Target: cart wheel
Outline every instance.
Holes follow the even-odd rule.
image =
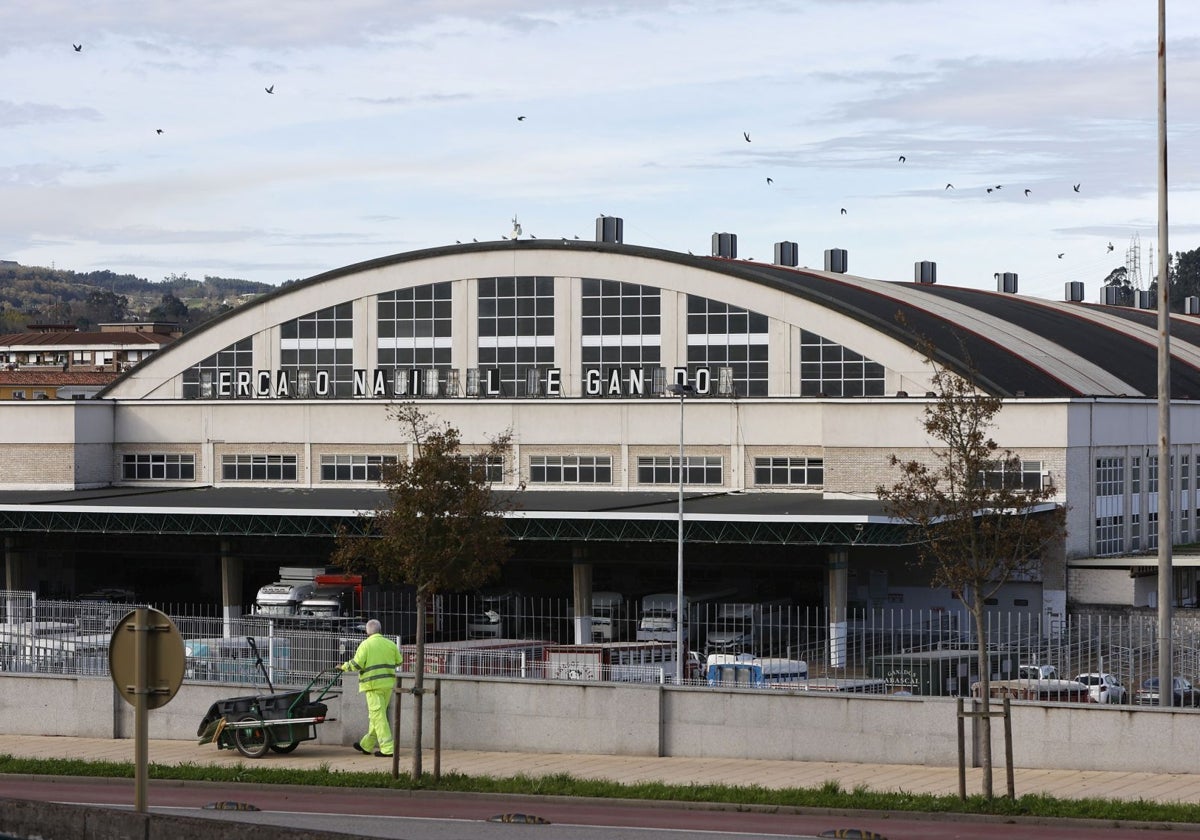
[[[254,715],[247,714],[240,718],[238,723],[254,722],[261,725],[253,727],[237,727],[233,731],[235,745],[238,752],[249,758],[260,758],[266,754],[271,744],[272,739],[268,727],[264,726],[260,718]]]
[[[271,743],[269,748],[273,751],[280,754],[287,754],[292,752],[299,746],[300,741],[296,740],[280,743]]]

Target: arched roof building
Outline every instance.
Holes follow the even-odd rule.
[[[930,445],[920,425],[932,376],[923,348],[952,371],[975,372],[980,387],[1006,400],[993,437],[1020,456],[1028,479],[1049,483],[1068,512],[1067,540],[1035,585],[1039,607],[1053,613],[1072,601],[1139,604],[1155,586],[1132,576],[1156,538],[1157,327],[1154,312],[910,282],[888,282],[832,271],[671,252],[610,241],[511,240],[428,249],[364,262],[285,286],[214,320],[137,365],[91,401],[61,406],[15,406],[0,453],[0,525],[15,546],[31,533],[180,534],[197,541],[321,535],[373,503],[378,465],[409,453],[387,407],[411,398],[459,428],[468,447],[507,429],[514,433],[513,463],[494,466],[501,483],[526,482],[525,502],[513,519],[514,538],[543,544],[565,564],[587,544],[673,541],[682,436],[689,544],[774,546],[776,576],[817,573],[815,589],[854,601],[937,602],[896,559],[909,538],[876,501],[875,486],[895,480],[888,457],[919,457]],[[1177,542],[1192,542],[1197,526],[1192,464],[1199,464],[1200,319],[1177,315],[1172,322],[1172,422]],[[862,572],[858,585],[827,576],[830,555]],[[29,577],[19,567],[10,549],[9,586]],[[673,382],[692,386],[686,401],[668,392]]]

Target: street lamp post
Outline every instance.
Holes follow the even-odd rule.
[[[682,685],[685,671],[685,660],[686,654],[684,620],[684,575],[683,568],[684,526],[684,402],[686,395],[694,393],[694,387],[685,383],[675,383],[668,386],[668,392],[679,397],[680,414],[679,437],[679,473],[678,496],[677,538],[676,644],[676,684]]]

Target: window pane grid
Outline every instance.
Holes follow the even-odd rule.
[[[690,376],[695,377],[697,369],[727,367],[732,368],[733,386],[736,394],[746,396],[766,396],[768,392],[768,320],[766,316],[721,302],[689,294],[687,302],[687,364]]]
[[[194,456],[189,454],[160,454],[152,453],[146,454],[137,453],[122,455],[122,478],[126,480],[194,480],[195,476]]]
[[[823,485],[823,459],[799,457],[761,457],[755,459],[754,480],[756,485],[808,485],[819,486]]]
[[[638,483],[643,484],[680,484],[680,461],[678,457],[649,456],[638,458],[637,465]],[[719,456],[686,456],[684,460],[684,484],[719,485],[723,483],[723,459]]]
[[[383,464],[395,465],[397,459],[393,456],[373,455],[348,455],[322,455],[320,461],[320,473],[322,481],[354,481],[358,482],[377,481],[381,478]]]
[[[612,484],[611,456],[530,456],[530,483],[540,483]]]
[[[882,396],[884,392],[884,369],[882,365],[810,331],[802,330],[800,354],[800,391],[802,396],[813,396],[824,395],[833,397],[870,396]]]
[[[222,455],[222,479],[228,481],[262,481],[266,480],[285,481],[296,481],[298,457],[294,455],[267,455],[247,454],[245,455]]]

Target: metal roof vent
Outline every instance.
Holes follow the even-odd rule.
[[[797,243],[789,241],[781,241],[774,244],[774,264],[793,268],[798,266],[798,247]]]
[[[1072,302],[1080,302],[1084,300],[1085,287],[1083,281],[1072,281],[1065,284],[1065,300]]]
[[[1017,273],[1011,272],[1005,272],[1003,273],[997,273],[994,275],[997,281],[997,291],[1008,294],[1016,294],[1018,290],[1018,277]]]
[[[845,249],[833,248],[835,249],[827,249],[824,253],[824,270],[828,272],[841,273],[846,273],[848,269],[848,255]]]
[[[619,244],[623,242],[623,219],[619,217],[601,215],[596,221],[596,241],[600,242],[615,243]]]
[[[1105,286],[1101,288],[1101,303],[1105,305],[1116,306],[1121,305],[1121,291],[1119,287],[1115,286]]]
[[[936,263],[931,261],[919,261],[914,264],[914,282],[921,284],[926,284],[931,285],[936,283]]]
[[[736,234],[728,233],[714,233],[712,236],[712,256],[721,257],[732,259],[736,259],[737,255],[737,238]]]
[[[1200,315],[1200,296],[1189,296],[1184,298],[1184,313],[1190,315]]]
[[[1156,304],[1153,293],[1148,290],[1138,290],[1137,295],[1137,308],[1142,309],[1156,309]]]

